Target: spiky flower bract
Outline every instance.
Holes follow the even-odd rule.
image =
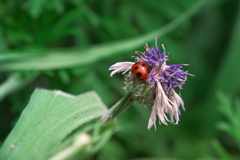
[[[181,90],[183,85],[187,79],[187,75],[192,75],[180,69],[184,66],[188,66],[188,64],[183,64],[167,65],[168,57],[167,52],[162,44],[162,53],[157,45],[157,36],[156,39],[156,46],[151,48],[150,48],[147,43],[145,47],[146,51],[142,52],[137,51],[138,56],[135,58],[135,62],[119,62],[111,66],[108,70],[113,70],[110,75],[113,75],[118,72],[123,72],[123,74],[130,71],[125,77],[125,81],[126,85],[125,89],[132,94],[135,100],[136,101],[142,104],[153,104],[152,111],[149,119],[148,128],[149,129],[154,125],[156,130],[156,121],[158,117],[160,123],[167,125],[167,121],[178,125],[179,120],[180,110],[180,105],[184,109],[184,103],[181,97],[176,93],[175,89]],[[143,62],[151,69],[150,73],[146,79],[141,80],[133,77],[130,70],[131,70],[132,65],[139,62]],[[169,117],[166,115],[168,113]]]

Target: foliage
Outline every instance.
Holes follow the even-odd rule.
[[[240,120],[240,103],[239,99],[238,99],[234,101],[236,103],[232,104],[231,98],[230,98],[223,94],[219,94],[218,97],[218,98],[220,102],[219,111],[222,115],[225,118],[217,124],[217,128],[222,131],[228,134],[229,136],[230,137],[226,136],[226,138],[230,138],[228,139],[234,142],[232,144],[228,144],[228,142],[224,142],[223,140],[223,143],[226,143],[226,146],[231,145],[232,148],[236,148],[233,150],[227,151],[218,141],[214,140],[213,140],[212,144],[214,149],[216,153],[219,157],[221,159],[237,159],[238,156],[239,158],[240,144],[240,134],[239,136],[240,128],[239,124]]]
[[[157,132],[146,129],[151,110],[150,106],[144,107],[134,103],[127,112],[120,116],[115,124],[102,124],[96,123],[101,113],[89,124],[73,124],[80,130],[66,130],[66,134],[56,138],[54,143],[45,144],[40,141],[40,146],[50,147],[66,137],[61,145],[54,150],[41,150],[42,156],[56,158],[67,155],[70,151],[72,160],[82,153],[81,145],[74,145],[78,138],[85,134],[90,135],[92,144],[86,157],[103,160],[107,159],[152,158],[191,159],[240,159],[239,147],[237,107],[232,107],[232,100],[226,96],[239,97],[239,79],[240,71],[238,66],[240,45],[240,32],[239,28],[240,22],[239,0],[217,0],[213,1],[199,0],[187,0],[183,1],[171,0],[130,0],[108,0],[100,1],[94,0],[82,1],[72,0],[68,1],[60,0],[21,0],[17,1],[9,0],[0,2],[0,83],[0,98],[1,102],[0,123],[1,130],[0,134],[1,154],[6,153],[6,145],[13,144],[8,140],[14,138],[16,142],[33,150],[38,148],[25,141],[17,141],[17,137],[26,136],[27,140],[36,132],[47,126],[47,118],[43,126],[38,126],[28,134],[27,127],[17,136],[13,135],[20,123],[25,125],[22,118],[35,98],[38,103],[45,94],[53,95],[57,92],[39,90],[33,91],[37,88],[45,88],[51,90],[61,90],[72,95],[76,95],[92,90],[96,91],[106,105],[110,107],[127,93],[121,89],[124,85],[122,81],[123,77],[119,74],[110,79],[108,68],[114,63],[120,61],[131,61],[135,50],[144,51],[143,44],[148,43],[152,47],[156,33],[159,37],[158,43],[163,43],[170,54],[171,63],[175,64],[182,63],[191,64],[188,68],[190,73],[197,76],[189,79],[181,93],[187,110],[181,114],[179,125],[157,126]],[[58,103],[63,102],[69,105],[75,101],[62,98]],[[221,132],[215,128],[216,123],[225,131]],[[224,94],[217,99],[216,94],[219,90]],[[116,124],[119,128],[110,139]],[[217,110],[221,101],[221,113]],[[46,96],[45,103],[51,96]],[[32,93],[30,102],[27,101]],[[68,105],[60,105],[64,108]],[[34,138],[30,142],[34,144]],[[23,157],[28,155],[21,153]],[[48,113],[53,114],[53,110]],[[32,153],[37,155],[37,151]]]
[[[102,115],[106,111],[106,107],[102,103],[96,93],[91,92],[74,97],[63,92],[59,91],[54,91],[36,90],[31,97],[28,105],[24,111],[10,134],[1,148],[0,159],[30,159],[34,157],[34,159],[49,159],[49,158],[65,148],[74,137],[78,136],[74,141],[76,147],[70,148],[65,158],[69,157],[78,150],[85,153],[81,155],[86,157],[88,146],[94,146],[90,149],[96,150],[96,146],[103,145],[102,143],[109,137],[113,131],[109,128],[99,124],[95,127],[91,123],[88,127],[87,124]],[[102,126],[101,132],[95,133],[91,136],[85,133],[91,129],[99,130]],[[64,154],[63,152],[58,154]]]

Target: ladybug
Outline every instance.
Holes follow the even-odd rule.
[[[150,68],[144,63],[143,62],[140,62],[136,63],[133,65],[131,71],[132,69],[132,72],[133,76],[139,79],[146,79],[148,76],[150,72]]]

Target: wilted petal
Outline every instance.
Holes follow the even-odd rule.
[[[184,103],[181,97],[173,90],[174,95],[173,96],[177,105],[178,105],[178,107],[181,105],[183,109],[184,110],[185,110],[184,105]]]
[[[156,89],[156,96],[152,110],[152,112],[149,121],[148,125],[148,129],[149,129],[154,125],[155,127],[156,123],[156,116],[158,117],[159,121],[159,123],[163,123],[163,124],[167,125],[167,122],[165,121],[169,121],[165,113],[171,114],[172,112],[172,103],[174,102],[171,102],[165,93],[159,81],[157,80],[155,80],[156,84],[157,84]]]
[[[148,125],[148,129],[150,129],[154,124],[155,131],[156,129],[156,115],[157,111],[156,107],[158,107],[154,104],[153,108],[152,106],[152,110],[149,120]]]
[[[184,105],[184,103],[181,97],[173,90],[173,94],[170,99],[171,99],[172,103],[173,101],[172,107],[173,107],[172,109],[171,122],[176,124],[178,124],[179,120],[180,111],[179,109],[180,105],[182,106],[183,110],[185,110]],[[175,122],[174,123],[174,118],[175,118]]]
[[[120,72],[124,72],[121,74],[123,74],[130,70],[132,66],[133,65],[136,63],[132,62],[119,62],[117,63],[113,64],[115,65],[110,66],[109,70],[113,70],[110,75],[111,76],[115,75],[113,74]]]

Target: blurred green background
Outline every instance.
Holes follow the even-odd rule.
[[[169,64],[185,63],[191,65],[183,69],[197,76],[190,77],[184,86],[181,95],[185,103],[186,112],[182,112],[179,125],[157,125],[157,131],[146,129],[151,110],[151,106],[145,107],[135,104],[126,112],[117,119],[118,129],[111,139],[94,155],[89,159],[142,159],[146,158],[193,159],[240,159],[240,101],[238,100],[240,92],[240,69],[239,65],[240,55],[240,2],[236,0],[187,0],[183,1],[175,0],[84,0],[54,0],[50,1],[44,0],[21,0],[17,1],[11,0],[6,1],[0,0],[0,100],[0,145],[4,141],[16,122],[35,88],[41,88],[61,90],[76,95],[94,89],[100,96],[105,104],[110,107],[117,101],[126,94],[124,90],[123,78],[121,74],[110,77],[109,66],[119,61],[133,61],[134,51],[144,51],[143,45],[147,43],[153,47],[155,35],[159,34],[158,45],[163,43],[170,54]]]

